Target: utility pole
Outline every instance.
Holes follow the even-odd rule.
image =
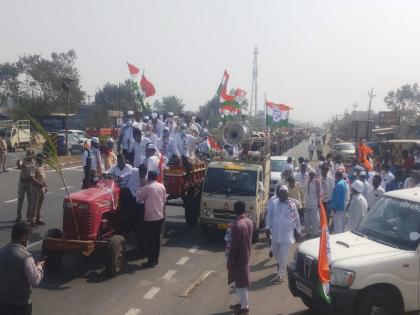
[[[371,112],[372,100],[376,95],[377,94],[373,94],[373,89],[372,87],[370,91],[368,91],[369,100],[368,111],[368,119],[367,117],[368,122],[367,126],[368,130],[367,136],[368,134],[368,139],[366,140],[370,140],[370,129],[371,131],[370,124],[370,118]]]
[[[69,120],[69,91],[71,79],[65,79],[63,83],[62,84],[62,88],[65,94],[65,98],[66,114],[66,122],[65,126],[66,128],[65,138],[65,142],[66,154],[70,153],[69,152],[68,147],[68,140]]]
[[[353,120],[356,120],[356,109],[358,106],[357,102],[353,102],[352,106],[353,108]]]
[[[254,107],[254,115],[256,118],[257,114],[257,110],[258,106],[257,107],[258,91],[258,85],[257,78],[258,74],[257,61],[257,57],[259,52],[257,46],[255,46],[254,51],[253,67],[252,78],[251,100],[249,111],[250,117],[252,114],[252,110]]]

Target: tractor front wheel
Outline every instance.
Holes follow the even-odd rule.
[[[114,235],[111,239],[106,249],[106,260],[105,267],[107,271],[110,276],[114,276],[122,272],[126,263],[126,251],[125,240],[123,236],[119,235]]]
[[[45,266],[46,270],[50,271],[54,271],[58,269],[62,259],[63,253],[63,252],[57,250],[53,250],[47,249],[43,247],[41,251],[43,256],[45,257]],[[46,232],[45,237],[59,238],[62,236],[62,232],[58,229],[50,229]]]

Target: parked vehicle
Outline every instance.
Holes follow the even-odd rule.
[[[336,143],[332,145],[331,152],[334,156],[341,156],[344,164],[351,164],[355,157],[355,147],[354,143],[346,142],[342,142],[340,143]]]
[[[66,150],[66,138],[65,134],[59,133],[57,135],[56,133],[57,141],[57,153],[60,155],[79,155],[83,154],[84,148],[84,141],[80,139],[76,136],[73,134],[68,134],[68,147]]]
[[[330,236],[331,274],[331,282],[330,293],[332,306],[327,306],[321,297],[317,271],[319,246],[319,238],[310,240],[300,244],[296,251],[292,262],[288,267],[289,288],[293,295],[301,298],[305,305],[312,309],[328,309],[322,314],[339,313],[358,315],[379,314],[401,314],[405,312],[419,311],[420,283],[420,187],[394,191],[386,193],[368,213],[355,230]]]
[[[15,122],[11,120],[4,120],[0,122],[0,130],[3,131],[6,136],[6,142],[9,150],[17,151],[18,148],[22,148],[26,150],[31,144],[31,137],[30,120],[19,120]]]
[[[69,128],[68,133],[76,136],[81,140],[85,142],[90,143],[90,136],[85,132],[81,130],[71,129],[70,130]],[[66,130],[59,130],[58,133],[66,134]]]

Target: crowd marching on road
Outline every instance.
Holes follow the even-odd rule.
[[[319,208],[321,201],[327,210],[327,219],[332,233],[339,233],[354,229],[386,191],[420,186],[418,148],[403,153],[402,164],[391,164],[387,161],[380,161],[374,166],[370,155],[356,158],[350,167],[345,167],[340,157],[327,153],[325,133],[320,139],[313,140],[308,136],[308,159],[298,157],[299,166],[295,168],[292,157],[288,157],[280,180],[266,206],[265,228],[270,248],[270,256],[278,262],[273,283],[283,283],[291,245],[299,240],[318,237],[320,233],[320,221]],[[206,158],[211,149],[207,140],[210,134],[201,124],[201,120],[184,117],[175,120],[172,113],[165,114],[162,121],[157,113],[142,117],[141,113],[128,112],[128,121],[122,126],[118,140],[108,138],[102,146],[98,137],[92,137],[90,147],[85,149],[82,158],[84,190],[96,184],[100,177],[108,176],[121,186],[121,207],[138,234],[138,248],[145,253],[147,260],[142,267],[153,268],[159,265],[161,234],[165,219],[167,195],[162,181],[163,171],[168,165],[183,165],[188,176],[195,159]],[[16,222],[13,227],[11,243],[0,250],[0,308],[8,314],[31,314],[31,286],[39,283],[43,277],[43,261],[36,263],[26,248],[30,228],[45,224],[41,212],[47,188],[46,169],[43,154],[34,154],[33,150],[27,150],[25,158],[17,160],[19,175],[17,213]],[[235,217],[225,235],[228,282],[236,290],[239,302],[230,306],[234,314],[249,314],[248,289],[250,285],[250,265],[253,229],[252,221],[245,214],[245,204],[239,201],[234,204]],[[223,153],[225,157],[255,154],[244,146],[242,150],[224,145]],[[7,149],[0,137],[0,169],[7,171],[4,165]],[[26,218],[30,226],[22,222],[22,210],[25,194],[28,202]],[[319,162],[313,161],[315,151]]]

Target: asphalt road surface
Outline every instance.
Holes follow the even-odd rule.
[[[228,288],[223,236],[222,232],[210,240],[202,238],[199,227],[192,229],[186,228],[182,207],[168,206],[167,211],[167,237],[162,248],[159,265],[152,269],[142,269],[141,265],[145,259],[138,259],[128,247],[129,261],[125,273],[111,279],[105,276],[100,254],[95,254],[89,257],[73,254],[65,255],[59,271],[47,273],[42,283],[33,290],[33,314],[45,315],[90,314],[140,315],[155,314],[169,315],[174,314],[193,315],[208,314],[217,315],[232,314],[228,308],[230,304],[236,303],[236,295]],[[283,314],[303,315],[310,314],[302,302],[290,294],[286,282],[282,284],[274,284],[269,281],[275,274],[275,261],[268,258],[268,249],[264,233],[261,233],[260,241],[253,245],[251,267],[252,284],[250,288],[250,306],[252,314]],[[48,228],[62,228],[62,202],[65,192],[59,177],[51,170],[47,175],[49,190],[44,204],[43,217],[47,226],[35,228],[32,233],[29,248],[35,258],[40,257],[41,241]],[[18,171],[12,168],[9,172],[0,174],[0,246],[8,244],[10,236],[10,230],[16,217]],[[83,173],[81,167],[73,167],[63,170],[71,192],[77,191],[80,187]],[[307,142],[303,142],[287,153],[297,159],[300,156],[307,157]],[[14,168],[15,162],[11,157],[7,165]],[[26,201],[23,210],[23,218],[26,214]]]

